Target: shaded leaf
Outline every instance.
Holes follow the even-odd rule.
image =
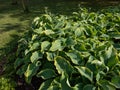
[[[30,83],[32,78],[37,72],[38,68],[39,70],[39,65],[37,66],[36,64],[32,63],[30,64],[29,64],[25,73],[24,72],[25,78],[27,83]]]
[[[43,69],[45,70],[41,70],[37,75],[37,77],[42,77],[43,79],[47,79],[55,77],[56,75],[55,71],[51,69]]]
[[[116,77],[113,77],[111,81],[115,87],[120,89],[120,76]]]
[[[86,85],[85,85],[83,89],[84,90],[96,90],[96,87],[90,84]]]
[[[101,81],[100,82],[100,86],[101,86],[103,90],[116,90],[114,86],[108,81],[107,80],[103,80]]]
[[[28,65],[29,64],[24,64],[26,65],[23,65],[18,69],[16,73],[21,76],[24,74],[27,69]]]
[[[53,80],[52,79],[48,79],[50,80],[47,80],[41,84],[38,90],[48,90],[48,89],[50,85]]]
[[[119,61],[119,59],[117,55],[114,56],[113,56],[109,59],[108,60],[108,64],[107,62],[108,67],[112,67],[118,63]]]
[[[77,84],[72,88],[75,90],[83,90],[84,83],[83,85],[83,83],[79,83]]]
[[[15,69],[19,66],[24,62],[24,60],[20,58],[17,58],[14,63],[14,67]]]
[[[72,87],[70,85],[67,74],[66,73],[62,73],[62,75],[60,79],[61,85],[61,89],[64,90],[72,90]]]

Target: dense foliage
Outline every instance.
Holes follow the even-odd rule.
[[[45,14],[35,18],[32,25],[32,30],[31,30],[19,41],[17,53],[16,52],[17,57],[16,62],[15,60],[14,66],[18,75],[23,76],[23,74],[27,83],[31,83],[32,77],[35,76],[40,77],[44,80],[40,86],[39,90],[75,90],[113,90],[120,89],[120,54],[119,50],[120,44],[119,46],[120,38],[120,13],[115,13],[108,10],[103,11],[99,12],[90,12],[86,9],[81,7],[79,12],[74,12],[72,16],[57,15],[59,16]],[[119,8],[115,11],[119,12]]]
[[[0,77],[0,90],[16,90],[14,89],[16,86],[15,81],[14,81],[9,78],[4,77]]]

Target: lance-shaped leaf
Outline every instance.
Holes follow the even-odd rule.
[[[88,79],[92,82],[93,80],[93,72],[89,69],[86,67],[79,67],[77,66],[75,67],[81,75]]]
[[[47,79],[55,77],[56,75],[55,71],[51,69],[43,69],[45,70],[41,70],[37,75],[37,77],[42,77],[43,79]]]
[[[38,60],[39,58],[40,60],[43,56],[44,55],[40,52],[38,51],[34,51],[36,52],[33,52],[31,57],[30,58],[30,59],[32,63]]]
[[[50,47],[50,42],[49,41],[45,41],[41,43],[41,50],[42,52],[49,49]]]
[[[73,69],[69,62],[64,58],[60,56],[57,56],[55,59],[55,63],[54,64],[59,74],[62,74],[62,72],[66,72],[67,74],[71,74],[73,71]]]

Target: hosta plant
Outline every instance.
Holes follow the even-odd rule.
[[[15,63],[14,61],[14,66],[16,70],[16,73],[21,76],[24,76],[27,83],[31,83],[32,77],[35,76],[39,78],[40,76],[43,80],[43,81],[39,88],[39,90],[113,90],[120,89],[120,54],[119,50],[120,32],[120,13],[98,12],[89,12],[87,9],[81,8],[79,12],[74,12],[72,16],[57,15],[59,16],[45,14],[35,18],[32,24],[32,30],[31,30],[19,41],[18,48],[16,55],[17,57]]]

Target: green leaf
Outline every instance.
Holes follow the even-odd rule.
[[[75,36],[79,37],[83,35],[85,33],[83,31],[86,29],[84,27],[80,27],[76,29],[75,32]]]
[[[55,34],[55,32],[51,30],[46,30],[42,32],[46,34],[46,35],[50,35]]]
[[[51,45],[50,51],[54,51],[59,50],[57,51],[62,51],[62,49],[63,49],[61,45],[61,41],[62,40],[58,39],[53,42],[52,43],[52,47]]]
[[[79,51],[86,51],[87,50],[84,44],[76,44],[75,46],[74,44],[74,48]]]
[[[94,64],[98,66],[104,65],[102,64],[104,63],[98,60],[94,60],[90,62],[92,63],[90,64]]]
[[[120,50],[120,44],[118,43],[114,43],[114,47],[115,49]]]
[[[107,80],[103,80],[99,82],[101,87],[102,87],[102,90],[116,90],[114,86],[108,81]]]
[[[20,75],[21,76],[24,74],[27,69],[28,65],[29,64],[24,64],[26,65],[22,65],[17,71],[16,74]]]
[[[96,87],[90,84],[86,85],[85,85],[83,89],[84,90],[96,90]]]
[[[112,67],[118,63],[119,61],[119,59],[117,55],[114,56],[113,56],[109,59],[108,60],[108,64],[107,62],[108,67]]]
[[[62,73],[62,75],[60,79],[61,85],[61,89],[64,90],[72,90],[72,87],[70,85],[67,74],[66,73]]]
[[[52,79],[48,79],[50,80],[47,80],[41,84],[38,90],[48,90],[48,89],[50,85],[53,80]]]
[[[38,34],[41,34],[43,30],[41,27],[39,29],[35,29],[34,32]],[[32,38],[33,41],[35,37],[36,40],[36,35],[33,35]]]
[[[100,73],[97,73],[96,78],[97,83],[100,79],[101,78]]]
[[[117,40],[120,40],[120,34],[112,34],[111,37]]]
[[[31,57],[30,58],[30,59],[32,63],[38,60],[38,59],[42,59],[43,55],[41,52],[37,51],[33,52]]]
[[[59,74],[62,74],[62,72],[66,72],[67,74],[71,74],[73,71],[73,69],[69,62],[64,58],[60,56],[57,56],[55,59],[55,60],[54,64]]]
[[[83,90],[84,83],[83,85],[83,83],[79,83],[77,84],[72,88],[75,90]]]
[[[93,73],[90,69],[86,67],[81,67],[83,66],[79,67],[77,66],[75,67],[81,75],[88,79],[92,82],[93,80]]]
[[[50,47],[50,42],[49,41],[45,41],[41,43],[41,50],[42,52],[49,49]]]
[[[52,22],[52,19],[50,15],[46,14],[44,14],[44,16],[48,21]]]
[[[44,61],[46,62],[42,63],[42,69],[53,69],[54,71],[55,67],[55,65],[54,67],[53,62],[48,61]]]
[[[82,58],[82,57],[79,52],[73,51],[71,51],[65,54],[69,57],[70,57],[71,61],[75,64],[77,65],[81,65],[83,61]]]
[[[115,87],[120,89],[120,76],[116,76],[118,77],[113,77],[111,81]]]
[[[74,39],[73,39],[69,37],[67,38],[65,44],[66,42],[66,46],[71,46],[75,44],[75,43]]]
[[[54,56],[55,58],[56,54],[51,52],[46,52],[48,61],[54,61]]]
[[[39,70],[39,65],[36,65],[36,63],[33,63],[29,64],[25,73],[24,72],[25,78],[27,83],[30,83],[32,78],[37,72],[38,68]]]
[[[17,58],[14,63],[14,67],[15,69],[19,66],[24,62],[24,60],[20,58]]]
[[[49,79],[55,77],[56,75],[55,71],[51,69],[43,69],[45,70],[41,70],[37,75],[37,77],[42,77],[44,79]]]
[[[106,50],[106,59],[108,59],[115,54],[114,51],[113,46],[111,46],[107,49],[109,50]]]
[[[30,46],[30,51],[34,50],[39,48],[40,44],[39,42],[34,42],[33,45]]]

